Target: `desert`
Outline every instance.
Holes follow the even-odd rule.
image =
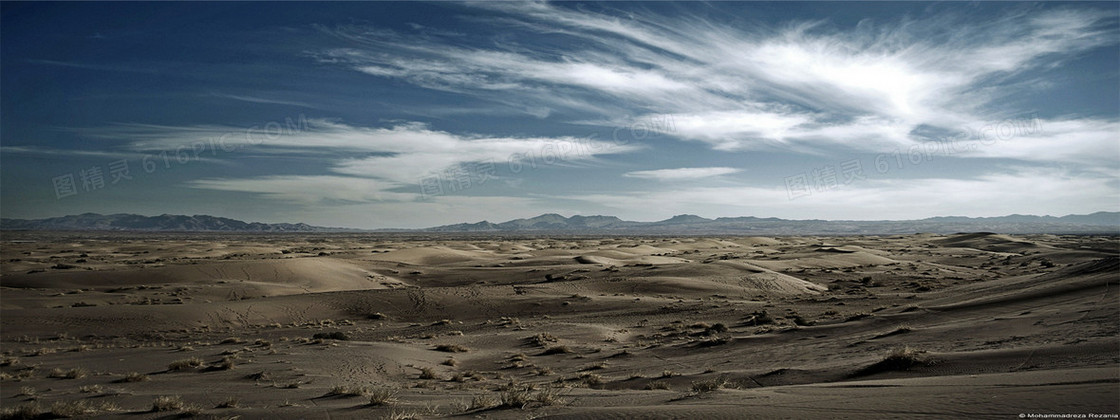
[[[1120,418],[1120,1],[532,1],[152,2],[0,1],[0,419],[509,419],[668,420]]]
[[[1112,235],[1012,235],[989,233],[827,236],[621,236],[439,233],[223,233],[5,231],[2,238],[0,274],[0,400],[4,418],[104,417],[109,418],[538,418],[1006,418],[1055,413],[1117,415],[1120,378],[1120,239]]]

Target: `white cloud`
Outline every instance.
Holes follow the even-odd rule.
[[[953,131],[1002,119],[1013,113],[996,102],[1017,89],[1010,76],[1058,64],[1090,49],[1116,43],[1115,30],[1107,25],[1114,17],[1098,11],[1065,9],[1010,12],[979,25],[950,14],[896,22],[864,21],[853,27],[834,29],[818,22],[793,22],[781,27],[740,29],[691,17],[632,14],[625,18],[543,3],[511,4],[471,4],[506,14],[491,24],[510,25],[544,34],[579,38],[585,42],[560,54],[519,44],[479,48],[454,47],[433,37],[413,38],[400,34],[365,36],[363,28],[351,27],[331,31],[358,46],[324,52],[323,59],[378,76],[398,78],[417,85],[487,98],[518,97],[544,109],[573,109],[605,115],[599,122],[627,123],[658,115],[672,115],[678,124],[674,135],[682,139],[701,142],[717,150],[741,151],[775,147],[801,152],[837,146],[864,151],[888,152],[927,140],[911,134],[921,126]],[[1076,155],[1056,142],[1039,138],[1038,155],[1013,154],[1015,158],[1038,160],[1054,155],[1071,162],[1093,155],[1088,149],[1074,148]],[[1045,149],[1062,149],[1068,152],[1047,155]],[[1079,123],[1088,127],[1099,123],[1091,120]]]
[[[90,131],[93,135],[127,141],[130,149],[143,152],[182,151],[193,157],[195,150],[202,150],[199,155],[226,155],[237,157],[233,153],[250,151],[256,154],[318,154],[331,166],[330,170],[338,174],[381,179],[402,185],[419,183],[423,177],[437,174],[461,164],[485,162],[500,166],[527,159],[556,164],[593,160],[600,156],[636,151],[640,146],[576,137],[491,137],[434,130],[421,123],[407,122],[384,128],[357,127],[320,119],[312,119],[301,122],[270,123],[248,129],[217,126],[201,126],[181,127],[146,125],[125,125]],[[269,183],[284,182],[276,178]]]
[[[661,181],[672,181],[693,180],[713,177],[730,174],[737,173],[741,171],[740,169],[725,167],[700,167],[696,168],[683,168],[652,170],[626,172],[623,176],[635,178],[650,179]]]
[[[831,190],[814,192],[807,196],[791,196],[782,179],[776,179],[773,187],[752,186],[675,188],[617,193],[602,193],[557,197],[569,200],[579,200],[604,206],[621,217],[639,220],[660,220],[676,214],[695,213],[709,217],[751,215],[792,219],[816,218],[842,220],[914,219],[944,215],[981,216],[998,216],[1016,213],[1060,215],[1084,213],[1086,209],[1119,210],[1120,190],[1111,177],[1075,175],[1068,171],[1050,168],[1013,168],[966,179],[936,178],[904,179],[867,179]]]
[[[186,185],[193,188],[261,194],[265,197],[303,205],[331,203],[362,203],[386,201],[414,201],[420,194],[395,192],[388,191],[403,186],[397,183],[367,178],[324,175],[276,175],[252,178],[209,178],[190,181]]]

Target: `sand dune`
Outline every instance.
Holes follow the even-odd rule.
[[[304,236],[156,234],[89,238],[74,234],[6,234],[0,271],[0,337],[3,343],[0,398],[2,408],[47,411],[80,406],[106,417],[159,418],[178,412],[149,412],[155,397],[176,395],[201,416],[255,418],[718,418],[968,417],[1017,418],[1019,413],[1117,413],[1120,409],[1120,333],[1120,245],[1115,237],[973,234],[876,237],[690,238],[414,238],[390,235],[325,234]],[[124,381],[130,371],[147,380]],[[372,404],[385,389],[392,398]],[[222,402],[237,397],[236,408]]]

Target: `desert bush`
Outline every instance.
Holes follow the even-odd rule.
[[[588,373],[584,373],[579,376],[582,380],[585,385],[592,388],[605,384],[605,382],[602,378],[601,375]]]
[[[79,379],[84,377],[88,375],[88,370],[81,368],[75,368],[68,370],[64,370],[56,368],[50,371],[48,377],[52,378],[71,379]]]
[[[395,397],[396,392],[390,388],[386,387],[380,387],[369,390],[369,404],[373,406],[380,406],[391,405],[397,401]]]
[[[929,366],[935,362],[922,355],[926,352],[906,346],[892,350],[881,360],[854,373],[852,376],[862,376],[891,371],[905,371],[917,366]]]
[[[607,363],[603,362],[600,362],[593,364],[580,369],[580,371],[584,371],[601,370],[605,369],[608,367]]]
[[[467,352],[470,350],[463,346],[458,345],[454,344],[443,344],[436,346],[435,351],[455,353],[460,352]]]
[[[159,396],[152,402],[151,411],[154,412],[158,412],[175,411],[183,409],[186,405],[180,396]]]
[[[60,401],[52,404],[49,411],[49,417],[54,418],[66,418],[91,416],[107,412],[111,412],[121,410],[118,406],[113,403],[105,401],[101,402],[92,402],[88,400],[77,400],[75,401]]]
[[[141,382],[149,380],[148,375],[137,373],[139,372],[130,372],[123,377],[113,382],[124,383]]]
[[[492,395],[484,394],[474,396],[467,410],[489,409],[500,405],[500,400]]]
[[[713,392],[722,388],[727,384],[726,378],[721,377],[719,378],[692,382],[691,389],[693,393],[698,394]]]
[[[358,386],[336,385],[328,392],[327,396],[339,396],[352,397],[368,395],[371,391],[368,386]]]
[[[500,406],[510,408],[523,408],[532,401],[532,393],[526,388],[513,388],[502,392]]]
[[[696,343],[697,347],[710,347],[724,345],[730,343],[732,339],[729,337],[716,337],[712,338],[701,340]]]
[[[815,322],[804,319],[802,316],[798,315],[793,315],[792,319],[795,325],[800,326],[811,326],[815,324]]]
[[[427,367],[418,368],[421,372],[418,379],[438,379],[438,375],[436,373],[433,368]]]
[[[344,341],[351,339],[348,335],[343,332],[339,331],[333,331],[335,332],[323,333],[315,333],[312,338],[319,340],[328,339]]]
[[[399,411],[393,411],[387,416],[383,418],[386,420],[423,420],[423,416],[420,412]]]
[[[11,407],[5,407],[0,410],[0,419],[7,420],[35,420],[43,417],[45,413],[43,408],[38,402],[33,402]]]
[[[236,365],[235,359],[230,357],[226,356],[228,357],[223,357],[223,359],[207,368],[207,370],[229,370],[233,369]]]
[[[670,388],[669,384],[665,381],[652,381],[647,383],[644,389],[649,390],[669,390]]]
[[[172,362],[168,365],[168,371],[179,371],[191,369],[201,367],[204,361],[196,357],[192,357],[190,358],[177,360]]]
[[[744,320],[743,325],[756,326],[772,324],[775,322],[774,318],[767,313],[764,309],[763,311],[758,311],[753,313]]]
[[[524,339],[526,343],[537,347],[545,347],[549,345],[549,343],[553,343],[559,341],[556,337],[551,334],[547,333],[541,333],[533,336],[527,337]]]
[[[567,346],[562,345],[558,346],[549,347],[540,354],[542,355],[570,354],[574,352]]]
[[[535,394],[533,398],[536,402],[543,406],[549,406],[563,404],[563,399],[561,399],[557,390],[550,388],[545,388]]]
[[[852,315],[845,319],[845,322],[850,322],[867,318],[874,316],[870,313],[858,313]]]

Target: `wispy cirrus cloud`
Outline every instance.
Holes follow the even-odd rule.
[[[419,194],[390,191],[403,185],[394,182],[361,177],[322,175],[275,175],[251,178],[208,178],[190,181],[186,184],[192,188],[260,194],[265,197],[276,199],[291,203],[310,205],[327,203],[340,204],[350,204],[389,201],[411,201],[417,199]]]
[[[741,172],[741,169],[726,167],[695,167],[693,168],[682,168],[651,170],[635,171],[624,173],[623,176],[632,178],[649,179],[661,181],[675,181],[694,180],[713,177]]]
[[[423,123],[403,122],[387,127],[360,127],[323,119],[308,119],[294,125],[271,124],[247,129],[215,125],[181,126],[126,124],[87,130],[86,135],[125,142],[123,148],[134,153],[148,153],[171,150],[190,154],[197,149],[203,156],[250,152],[256,155],[299,155],[318,160],[329,174],[312,176],[279,174],[250,178],[206,178],[190,182],[190,187],[217,190],[252,192],[300,203],[323,201],[398,201],[416,199],[416,194],[396,192],[392,190],[414,187],[424,178],[462,164],[485,163],[504,166],[523,157],[556,159],[556,163],[593,162],[600,156],[638,151],[640,146],[576,137],[498,137],[468,134],[457,134],[433,129]]]
[[[543,107],[593,112],[602,116],[597,123],[623,124],[656,114],[672,116],[678,123],[677,138],[704,143],[717,150],[738,151],[777,147],[792,150],[842,147],[865,151],[886,151],[930,140],[919,133],[921,126],[959,133],[967,127],[1007,118],[1017,111],[1002,107],[998,101],[1021,86],[1013,76],[1057,65],[1091,49],[1116,43],[1116,17],[1102,11],[1066,9],[1014,11],[982,25],[967,21],[967,16],[948,12],[926,19],[876,23],[869,20],[850,28],[836,28],[821,21],[788,22],[743,29],[695,17],[634,14],[624,17],[543,3],[475,4],[505,14],[491,21],[541,35],[568,39],[577,48],[560,50],[499,44],[488,47],[455,46],[437,37],[411,38],[406,34],[378,32],[372,36],[355,27],[324,29],[357,45],[323,52],[333,63],[375,76],[403,80],[419,86],[484,97],[516,96]],[[1007,145],[999,157],[1066,156],[1075,159],[1086,157],[1048,151],[1067,150],[1061,143],[1051,142],[1048,147]],[[1109,120],[1087,118],[1052,121],[1077,137],[1087,136]]]

